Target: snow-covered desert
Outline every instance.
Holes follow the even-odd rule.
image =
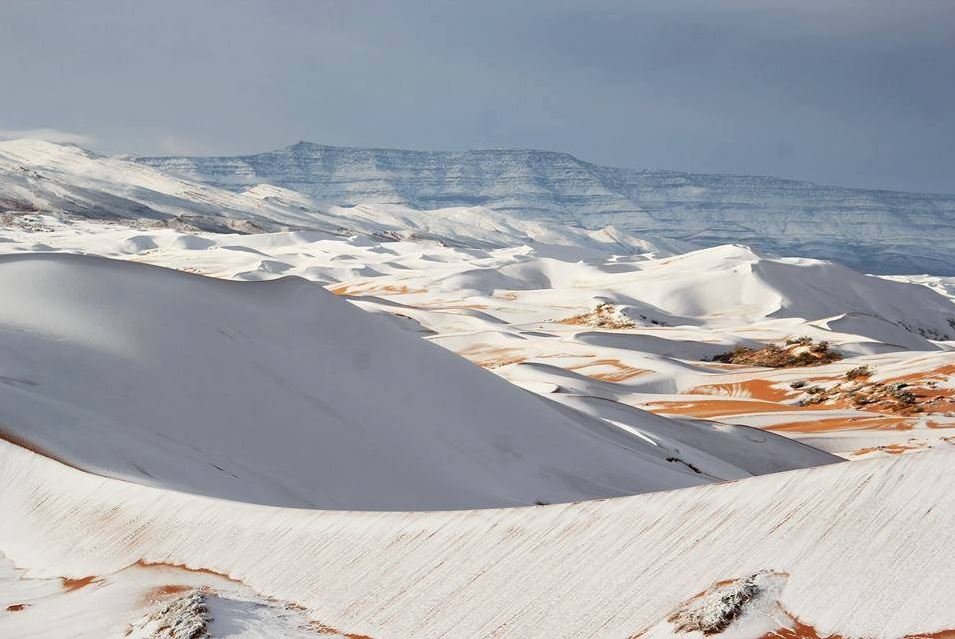
[[[413,201],[385,201],[342,186],[337,203],[318,195],[323,182],[271,167],[287,179],[229,181],[183,171],[183,163],[100,155],[69,144],[13,139],[0,148],[0,637],[176,638],[263,637],[717,637],[731,639],[854,637],[949,639],[955,631],[955,282],[948,271],[906,273],[898,265],[933,264],[944,245],[926,241],[905,259],[868,254],[876,276],[831,261],[767,251],[793,235],[766,236],[762,247],[576,222],[481,205],[434,208]],[[495,201],[527,201],[523,182],[503,181]],[[850,232],[832,227],[826,243],[853,247]],[[940,207],[934,225],[952,227],[952,209]],[[358,168],[341,178],[367,184]]]

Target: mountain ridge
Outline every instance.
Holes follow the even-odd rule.
[[[457,206],[482,206],[523,218],[596,228],[612,225],[634,234],[656,235],[705,246],[737,242],[775,253],[837,260],[858,269],[879,273],[928,272],[938,274],[955,274],[948,257],[955,248],[955,237],[946,240],[955,221],[955,195],[927,194],[824,185],[786,178],[608,167],[584,161],[568,153],[527,149],[478,149],[456,152],[330,146],[302,141],[279,150],[249,155],[196,157],[174,156],[153,157],[133,156],[129,159],[177,176],[236,191],[264,182],[303,193],[326,205],[399,204],[425,210]]]
[[[305,140],[300,140],[273,150],[253,153],[221,154],[178,154],[160,155],[136,154],[101,154],[85,149],[88,153],[131,160],[139,162],[172,159],[246,158],[269,153],[276,153],[297,148],[312,148],[357,151],[382,152],[395,152],[430,155],[463,155],[475,153],[529,154],[546,155],[569,158],[582,164],[603,169],[613,169],[631,172],[659,174],[686,175],[719,178],[756,178],[824,188],[836,188],[869,192],[936,197],[955,197],[955,192],[926,191],[886,188],[875,188],[837,184],[812,180],[746,172],[739,173],[712,171],[688,171],[677,169],[622,166],[613,166],[585,160],[570,152],[531,147],[478,147],[462,150],[432,149],[418,149],[387,146],[358,146],[326,144]],[[58,144],[83,148],[77,144],[63,142]]]

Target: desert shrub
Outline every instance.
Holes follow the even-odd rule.
[[[711,361],[734,364],[775,368],[813,366],[830,363],[841,359],[841,355],[830,349],[828,342],[812,343],[801,338],[797,340],[790,340],[785,348],[775,345],[770,345],[758,350],[738,345],[734,350],[714,356]],[[810,348],[800,348],[806,346]]]
[[[862,365],[848,370],[845,374],[846,379],[850,380],[854,380],[860,378],[868,377],[872,375],[872,371],[867,365]]]
[[[914,393],[906,391],[896,391],[893,395],[896,400],[900,403],[904,405],[914,405],[917,401],[917,397]]]
[[[752,349],[738,345],[734,350],[728,352],[715,355],[711,358],[713,362],[734,363],[754,352]]]
[[[810,350],[814,353],[826,353],[830,352],[830,345],[828,341],[822,341],[812,345]]]

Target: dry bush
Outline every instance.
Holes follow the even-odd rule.
[[[816,366],[830,363],[840,360],[842,356],[830,348],[828,342],[822,342],[814,343],[810,338],[799,338],[795,340],[789,340],[785,347],[771,345],[760,349],[756,349],[740,346],[729,352],[714,356],[712,361],[742,365],[775,368],[784,368],[808,366]]]

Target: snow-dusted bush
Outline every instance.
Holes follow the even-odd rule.
[[[672,613],[668,618],[677,631],[684,632],[698,631],[708,635],[722,632],[744,613],[747,605],[761,593],[761,583],[770,571],[760,571],[746,578],[719,584]]]

